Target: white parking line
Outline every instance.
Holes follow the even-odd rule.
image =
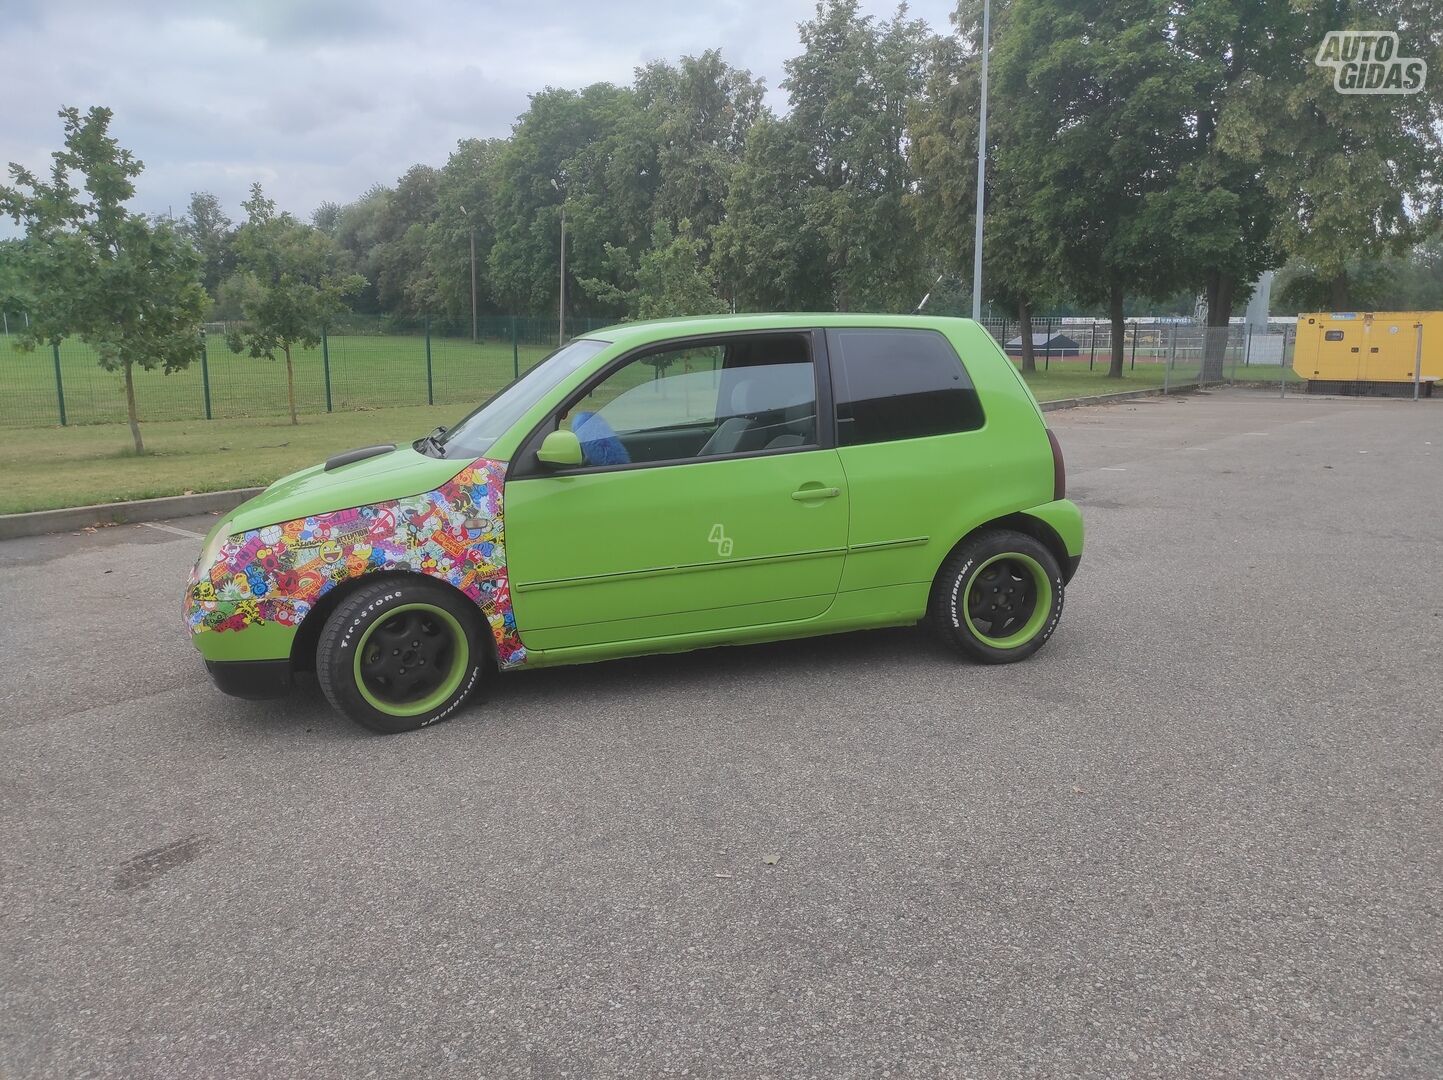
[[[199,539],[204,539],[204,535],[196,532],[159,522],[141,522],[140,524],[146,527],[190,538]]]

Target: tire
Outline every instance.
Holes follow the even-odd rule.
[[[953,648],[972,659],[989,664],[1011,663],[1027,658],[1039,650],[1053,634],[1064,605],[1064,582],[1058,562],[1048,547],[1030,535],[1010,530],[993,529],[980,532],[964,541],[945,562],[934,582],[927,618],[934,631]]]
[[[452,716],[481,684],[488,654],[481,615],[464,597],[417,574],[386,574],[349,595],[327,619],[317,644],[316,675],[324,694],[336,709],[359,724],[379,733],[394,734],[428,726]]]

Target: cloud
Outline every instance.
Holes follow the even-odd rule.
[[[115,110],[114,133],[146,163],[135,206],[150,213],[181,212],[193,190],[213,190],[235,214],[250,182],[259,179],[282,206],[304,215],[324,200],[349,201],[375,183],[391,183],[413,163],[441,164],[460,138],[506,135],[532,93],[546,86],[579,87],[595,81],[628,82],[639,64],[719,47],[728,61],[766,78],[773,106],[784,109],[783,60],[798,50],[796,24],[812,15],[810,0],[725,0],[707,5],[656,5],[653,0],[623,0],[602,6],[573,0],[540,0],[524,5],[438,0],[251,0],[135,0],[125,5],[99,0],[12,0],[0,25],[0,99],[8,103],[0,139],[0,159],[43,169],[60,139],[59,106],[104,104]],[[910,10],[942,31],[952,4],[930,0]],[[891,5],[876,2],[863,5],[881,18],[891,14]]]

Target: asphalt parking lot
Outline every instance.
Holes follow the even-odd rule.
[[[0,1076],[326,1077],[403,1076],[1439,1076],[1443,1071],[1443,402],[1286,399],[1233,391],[1050,414],[1091,532],[1056,638],[1031,662],[1001,669],[966,665],[912,629],[513,675],[459,719],[409,737],[372,737],[333,714],[314,688],[277,704],[234,701],[212,690],[180,624],[180,590],[208,518],[0,543]]]

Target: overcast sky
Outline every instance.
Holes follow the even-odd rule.
[[[812,0],[693,0],[689,2],[541,0],[507,4],[436,0],[6,0],[0,8],[0,159],[44,169],[61,136],[56,111],[61,105],[107,105],[116,112],[112,132],[145,163],[135,207],[151,213],[182,212],[193,190],[215,191],[234,218],[250,182],[259,179],[282,207],[306,216],[324,200],[349,201],[376,182],[391,183],[414,162],[442,165],[459,138],[506,135],[531,93],[547,85],[575,88],[600,80],[627,83],[636,65],[720,47],[726,60],[766,78],[771,106],[784,112],[783,60],[799,51],[796,24],[812,16]],[[909,12],[943,32],[955,0],[917,0]],[[888,17],[896,5],[886,0],[862,0],[865,11]]]

